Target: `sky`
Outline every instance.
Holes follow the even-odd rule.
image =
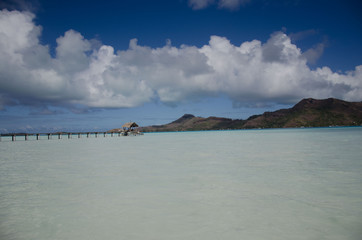
[[[86,131],[103,131],[120,127],[124,122],[134,121],[143,126],[168,123],[187,113],[202,117],[215,116],[236,119],[246,119],[252,115],[291,107],[304,98],[337,98],[349,101],[362,101],[362,1],[352,0],[187,0],[123,0],[119,1],[77,0],[0,0],[0,133],[23,132]]]

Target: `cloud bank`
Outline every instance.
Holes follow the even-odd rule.
[[[352,71],[341,73],[334,72],[328,67],[317,68],[313,71],[307,64],[308,55],[313,60],[312,51],[303,53],[284,32],[274,32],[266,43],[256,40],[243,43],[239,46],[234,45],[225,37],[211,36],[209,43],[201,47],[183,45],[179,47],[172,46],[171,41],[161,48],[154,48],[139,45],[136,39],[131,39],[128,50],[115,51],[113,47],[105,45],[95,46],[78,32],[71,29],[56,40],[57,44],[55,57],[50,55],[49,47],[40,43],[41,27],[34,24],[34,15],[28,12],[1,10],[0,15],[0,108],[17,104],[40,105],[60,105],[73,106],[78,104],[89,107],[110,108],[135,107],[148,102],[159,101],[165,104],[176,105],[181,102],[213,96],[227,95],[236,106],[255,105],[270,103],[293,103],[305,97],[323,98],[334,97],[352,101],[362,101],[362,65],[358,66]]]

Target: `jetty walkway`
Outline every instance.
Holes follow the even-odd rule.
[[[26,141],[32,139],[38,140],[42,139],[46,139],[50,140],[54,137],[58,139],[66,138],[70,139],[74,137],[76,138],[80,138],[84,137],[88,138],[92,137],[96,138],[100,136],[106,137],[109,136],[113,137],[116,136],[120,137],[121,136],[131,136],[142,135],[144,134],[136,131],[122,131],[120,132],[67,132],[45,133],[24,133],[4,134],[0,135],[0,142],[2,139],[2,137],[11,137],[11,141],[16,141],[17,138],[21,138],[25,140]]]

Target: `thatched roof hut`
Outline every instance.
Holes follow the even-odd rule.
[[[129,129],[127,130],[133,129],[139,127],[135,122],[127,122],[129,123],[125,123],[122,127],[124,129]]]

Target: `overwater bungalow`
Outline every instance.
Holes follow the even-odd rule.
[[[140,127],[134,122],[129,122],[122,125],[122,126],[125,137],[126,136],[130,134],[134,135],[143,134],[139,132],[137,128]]]

